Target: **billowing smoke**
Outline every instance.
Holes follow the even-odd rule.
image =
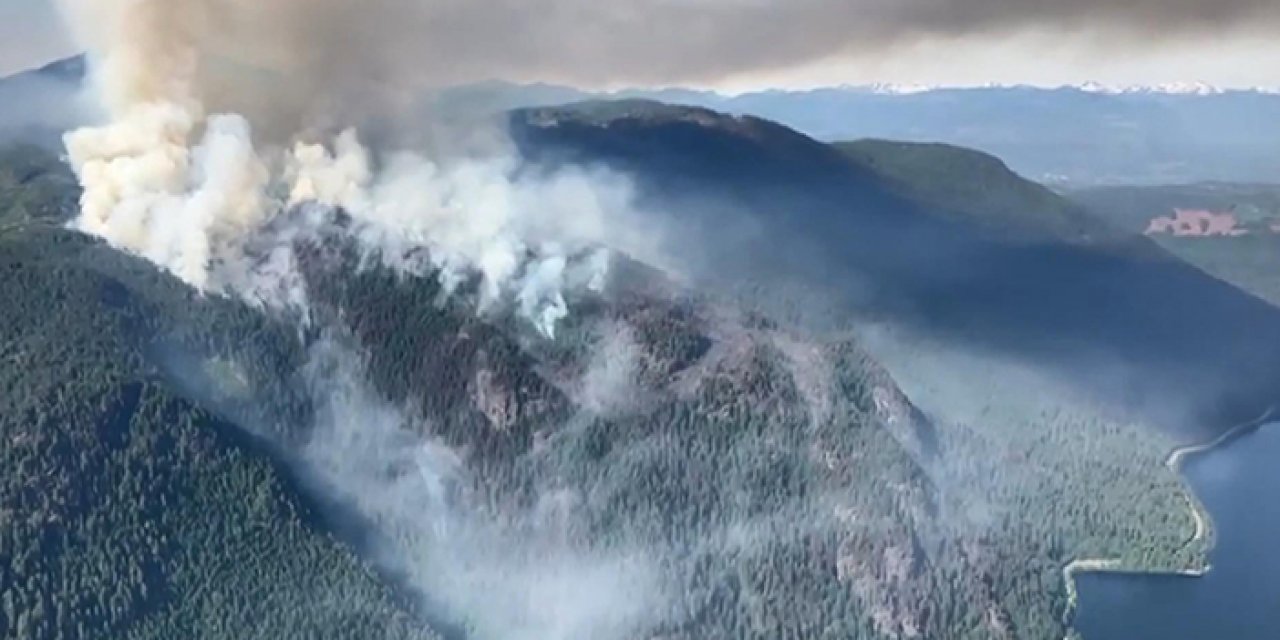
[[[215,31],[220,45],[251,52],[273,47],[276,42],[299,45],[282,52],[308,58],[313,44],[303,36],[325,40],[327,27],[299,16],[302,2],[70,0],[64,6],[89,50],[108,123],[71,132],[66,137],[68,155],[84,189],[77,228],[149,259],[203,292],[234,293],[267,306],[305,306],[289,247],[323,215],[292,215],[303,209],[340,211],[350,218],[352,236],[367,254],[414,275],[438,274],[450,290],[471,276],[481,279],[481,306],[508,301],[549,337],[566,311],[561,288],[571,282],[599,282],[600,248],[605,242],[642,253],[640,227],[629,217],[630,190],[622,179],[582,168],[548,174],[523,170],[509,143],[494,134],[486,137],[482,152],[429,158],[410,149],[382,149],[377,155],[362,144],[357,131],[318,125],[319,119],[341,117],[329,99],[342,95],[342,75],[334,75],[334,91],[309,94],[312,108],[291,117],[289,144],[254,145],[258,119],[272,120],[251,107],[258,87],[240,70],[219,80],[242,79],[234,90],[210,80],[224,64],[213,50]],[[211,107],[246,106],[246,112],[211,112]],[[316,6],[316,19],[339,5]],[[273,30],[286,15],[293,29]]]
[[[581,254],[583,248],[604,242],[643,252],[646,248],[629,240],[642,236],[638,228],[627,230],[611,226],[637,224],[627,213],[630,209],[630,188],[619,176],[582,170],[562,171],[550,176],[522,172],[511,154],[440,165],[411,152],[392,155],[376,176],[369,155],[350,130],[339,136],[332,152],[315,145],[298,145],[293,152],[288,172],[293,186],[290,204],[314,203],[340,208],[351,216],[355,233],[363,246],[376,247],[388,267],[413,273],[415,264],[398,259],[425,248],[449,290],[473,271],[482,277],[482,304],[500,301],[508,283],[522,313],[548,335],[567,311],[560,289],[571,283],[599,289],[607,264],[599,250]]]

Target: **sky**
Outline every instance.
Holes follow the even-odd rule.
[[[615,5],[606,0],[590,0],[600,6],[632,5],[632,11],[670,25],[670,46],[662,46],[662,30],[632,28],[638,35],[634,43],[627,39],[635,17],[610,9],[586,9],[590,16],[617,26],[617,45],[640,50],[635,57],[655,59],[654,69],[641,68],[623,57],[593,56],[602,62],[588,73],[567,76],[519,67],[520,80],[560,81],[593,88],[636,86],[688,86],[738,92],[765,89],[881,83],[968,86],[991,84],[1028,84],[1046,86],[1092,82],[1118,86],[1200,82],[1222,87],[1280,87],[1280,9],[1280,0],[1060,0],[946,0],[639,0]],[[78,52],[51,0],[0,0],[0,75],[6,75]],[[566,37],[556,31],[582,27],[583,0],[531,0],[554,9],[524,16],[518,26],[482,24],[474,28],[507,43],[506,27],[527,47],[522,59]],[[743,61],[739,64],[690,65],[690,74],[673,73],[683,62],[664,67],[663,51]],[[735,33],[764,29],[776,14],[779,30],[764,37],[735,39],[707,30],[732,15]],[[574,54],[610,45],[608,36],[594,41],[585,29],[582,44],[561,48]],[[381,0],[386,6],[431,5],[429,0]],[[493,13],[492,4],[518,14],[510,5],[492,0],[471,3]],[[676,46],[700,36],[709,44]],[[578,17],[577,21],[555,18],[560,14]],[[1134,9],[1108,9],[1110,3]],[[707,8],[728,9],[722,16]],[[778,63],[768,60],[777,50]]]
[[[76,48],[71,39],[66,33],[51,0],[0,0],[0,75],[7,75],[48,62],[75,52]]]

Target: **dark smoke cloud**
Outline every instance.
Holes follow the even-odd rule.
[[[318,2],[274,2],[276,17],[290,20],[294,62],[322,75],[375,74],[398,78],[417,75],[428,81],[456,82],[492,77],[557,80],[591,84],[622,81],[660,83],[716,80],[731,75],[792,66],[839,55],[874,52],[924,39],[980,37],[1023,32],[1087,33],[1103,36],[1117,51],[1167,38],[1210,37],[1231,32],[1280,33],[1280,1],[1263,0],[633,0],[625,2],[593,0],[486,0],[463,2],[452,0],[322,0]],[[281,33],[278,20],[269,20],[273,33]]]
[[[704,83],[834,59],[868,60],[893,55],[894,48],[922,42],[988,39],[1027,33],[1083,37],[1100,52],[1122,54],[1160,41],[1201,40],[1226,34],[1280,35],[1280,2],[1266,0],[543,0],[168,0],[162,11],[150,9],[144,37],[157,41],[156,56],[170,49],[164,38],[195,45],[203,55],[203,98],[212,109],[245,113],[263,129],[294,128],[302,112],[312,125],[324,125],[323,118],[349,123],[408,109],[423,88],[491,79],[567,82],[582,85]],[[120,0],[59,0],[87,48],[100,49],[104,16],[129,14]],[[182,64],[182,56],[161,55]]]

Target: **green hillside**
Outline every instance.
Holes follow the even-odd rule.
[[[1176,210],[1201,211],[1233,215],[1237,227],[1246,234],[1237,236],[1182,237],[1169,233],[1156,234],[1149,237],[1170,253],[1211,275],[1280,307],[1280,235],[1274,227],[1280,223],[1280,186],[1215,183],[1193,185],[1113,187],[1082,190],[1071,193],[1070,197],[1099,217],[1134,233],[1145,233],[1154,218],[1175,216]]]
[[[948,145],[868,139],[835,143],[835,147],[858,166],[874,173],[894,185],[901,194],[928,207],[1015,237],[1063,240],[1071,242],[1088,243],[1117,239],[1120,235],[1107,225],[1090,216],[1084,209],[1041,185],[1017,175],[999,158],[974,150]]]
[[[1156,186],[1117,186],[1080,189],[1069,192],[1068,197],[1091,211],[1095,215],[1119,227],[1135,233],[1144,233],[1154,218],[1173,215],[1176,209],[1211,211],[1217,213],[1233,213],[1241,227],[1248,229],[1266,230],[1272,222],[1280,222],[1280,186],[1260,184],[1203,183],[1199,184]]]
[[[60,228],[74,207],[75,190],[57,161],[24,149],[0,169],[0,296],[0,404],[0,470],[0,629],[17,638],[428,638],[427,627],[469,630],[459,637],[503,637],[500,622],[512,616],[531,631],[555,627],[528,606],[559,569],[539,564],[549,550],[584,559],[637,551],[670,582],[633,637],[993,638],[1062,637],[1069,605],[1061,568],[1075,558],[1113,557],[1138,570],[1201,567],[1209,540],[1195,539],[1182,483],[1162,465],[1169,441],[1138,425],[1111,417],[1034,375],[914,340],[866,342],[858,326],[817,334],[681,288],[649,268],[619,257],[607,292],[578,295],[556,341],[542,340],[510,313],[476,314],[465,294],[444,300],[434,279],[410,279],[379,268],[354,269],[357,258],[336,234],[302,251],[316,331],[224,299],[199,297],[148,265]],[[307,458],[295,449],[318,431],[329,387],[298,384],[317,346],[336,337],[358,354],[372,395],[406,412],[390,455],[429,437],[466,456],[456,498],[500,545],[468,538],[461,547],[437,546],[396,503],[342,503],[343,486],[373,482],[374,494],[407,485],[414,496],[429,490],[400,458],[361,461],[358,451],[334,451],[374,470],[369,476],[329,475],[322,485],[299,481]],[[516,563],[509,601],[498,583],[475,599],[467,585],[477,562]],[[551,539],[539,527],[551,496],[567,504]],[[445,609],[444,625],[416,606],[424,595]],[[616,389],[592,384],[619,366]],[[457,564],[449,551],[480,553]]]
[[[328,531],[313,505],[282,466],[237,429],[181,396],[160,374],[149,357],[162,335],[193,344],[247,337],[262,345],[275,331],[252,312],[195,296],[148,266],[58,228],[74,195],[65,172],[41,153],[25,150],[8,156],[0,172],[0,400],[0,584],[0,637],[31,639],[110,638],[349,638],[354,637],[429,638],[367,564]]]
[[[1172,253],[1210,274],[1280,307],[1280,235],[1268,234],[1258,234],[1236,238],[1181,238],[1169,237],[1160,239],[1159,243]]]

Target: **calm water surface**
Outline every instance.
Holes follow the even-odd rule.
[[[1089,640],[1280,640],[1280,425],[1272,425],[1217,450],[1188,459],[1184,470],[1191,484],[1212,513],[1218,530],[1218,546],[1213,555],[1214,570],[1205,578],[1157,577],[1092,574],[1078,576],[1080,603],[1075,626]]]

